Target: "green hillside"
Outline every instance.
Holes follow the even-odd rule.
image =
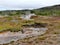
[[[52,15],[56,16],[60,15],[60,5],[53,5],[55,6],[50,6],[37,9],[35,9],[32,11],[38,15]]]

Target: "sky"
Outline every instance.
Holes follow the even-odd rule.
[[[60,4],[60,0],[0,0],[0,10],[15,10],[28,9],[32,9],[39,8],[47,6],[57,5]]]

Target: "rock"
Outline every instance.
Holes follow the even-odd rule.
[[[36,16],[31,16],[30,19],[34,19],[39,17],[35,15]]]

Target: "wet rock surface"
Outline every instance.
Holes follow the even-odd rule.
[[[0,44],[4,44],[9,43],[12,41],[18,41],[16,40],[27,38],[31,37],[35,36],[33,37],[38,36],[43,34],[47,31],[45,30],[49,30],[46,28],[26,28],[23,30],[24,32],[23,34],[21,31],[17,32],[11,32],[9,31],[5,33],[0,34]]]

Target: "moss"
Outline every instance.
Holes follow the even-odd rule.
[[[44,40],[48,37],[42,36],[41,36],[37,39],[42,40]]]

